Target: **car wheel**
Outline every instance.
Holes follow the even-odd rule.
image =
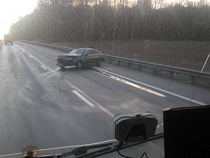
[[[61,65],[63,66],[60,66],[61,70],[64,70],[65,69],[65,65]]]
[[[97,65],[97,66],[101,66],[102,64],[102,60],[98,60]]]
[[[81,70],[82,66],[82,62],[80,61],[79,60],[76,66],[77,69],[80,70]]]

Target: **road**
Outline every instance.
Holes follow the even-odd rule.
[[[104,63],[100,68],[118,75],[129,78],[137,82],[122,82],[117,78],[109,77],[100,73],[89,67],[79,71],[73,68],[68,68],[64,71],[61,71],[56,64],[57,55],[63,53],[62,52],[42,47],[18,42],[13,45],[3,45],[0,54],[0,147],[0,155],[4,155],[21,152],[24,147],[28,145],[34,145],[41,149],[45,149],[70,146],[82,144],[86,144],[110,140],[114,140],[113,127],[113,116],[117,114],[122,114],[138,112],[140,113],[149,112],[155,115],[158,120],[157,134],[163,131],[163,109],[169,107],[175,107],[192,106],[202,104],[210,104],[210,96],[209,89],[186,84],[145,73]],[[155,144],[149,144],[148,148],[152,147],[160,154],[157,156],[163,156],[163,141]],[[193,95],[195,91],[194,97],[192,102],[189,101]]]

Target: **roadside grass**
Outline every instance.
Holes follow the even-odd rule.
[[[204,63],[210,51],[210,41],[162,41],[140,40],[131,40],[127,41],[101,41],[89,42],[67,43],[55,43],[53,44],[74,48],[89,47],[93,47],[99,50],[105,54],[113,55],[130,58],[140,60],[157,63],[168,65],[185,68],[196,70],[201,70]],[[210,58],[203,71],[210,72]]]

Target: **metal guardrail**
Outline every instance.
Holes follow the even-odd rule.
[[[60,46],[49,44],[42,43],[30,41],[21,40],[20,42],[22,42],[32,44],[46,47],[51,48],[57,50],[59,50],[65,52],[69,52],[73,50],[75,48],[63,47],[65,46]]]
[[[183,79],[179,79],[184,77],[183,76],[188,77],[190,77],[190,79],[188,79],[188,82],[190,82],[194,84],[204,85],[208,87],[210,87],[210,73],[206,72],[202,72],[194,70],[183,68],[166,65],[155,63],[143,61],[132,59],[116,56],[104,54],[104,59],[106,62],[113,63],[117,63],[119,66],[123,64],[121,63],[127,64],[127,67],[132,68],[130,67],[135,66],[140,70],[147,69],[144,71],[152,70],[154,74],[160,74],[164,72],[165,72],[169,73],[166,75],[169,76],[171,78],[182,80]],[[38,45],[54,49],[59,50],[65,52],[69,52],[73,50],[74,48],[59,46],[48,44],[41,43],[28,41],[20,41],[23,42]],[[184,80],[186,81],[186,77]],[[184,75],[182,76],[179,75]]]
[[[173,78],[175,72],[176,73],[187,75],[194,77],[199,77],[203,78],[210,79],[210,73],[204,72],[200,73],[202,72],[194,70],[183,68],[177,67],[166,65],[156,63],[148,62],[137,60],[121,57],[110,55],[104,55],[105,59],[109,59],[111,63],[113,59],[114,60],[117,61],[118,66],[119,64],[120,66],[121,62],[127,63],[128,68],[129,66],[130,68],[131,64],[138,65],[140,70],[142,66],[143,66],[155,69],[154,70],[154,72],[155,74],[157,70],[162,70],[170,72],[171,77]]]

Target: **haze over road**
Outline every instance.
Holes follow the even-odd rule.
[[[200,105],[195,102],[210,104],[210,95],[209,90],[204,88],[186,84],[145,73],[104,63],[100,68],[155,87],[153,88],[135,83],[131,84],[125,83],[106,76],[90,68],[84,69],[79,71],[73,68],[68,68],[63,72],[56,64],[57,55],[63,53],[58,51],[43,47],[17,42],[13,45],[3,45],[0,54],[0,147],[0,155],[20,152],[26,145],[34,145],[41,149],[81,144],[85,144],[114,139],[113,128],[113,116],[116,114],[122,114],[138,112],[140,113],[149,112],[153,114],[157,117],[159,127],[157,132],[162,132],[162,112],[164,108],[171,107],[178,107]],[[190,100],[195,89],[194,102],[190,103],[188,99]],[[160,90],[154,89],[159,88]]]

